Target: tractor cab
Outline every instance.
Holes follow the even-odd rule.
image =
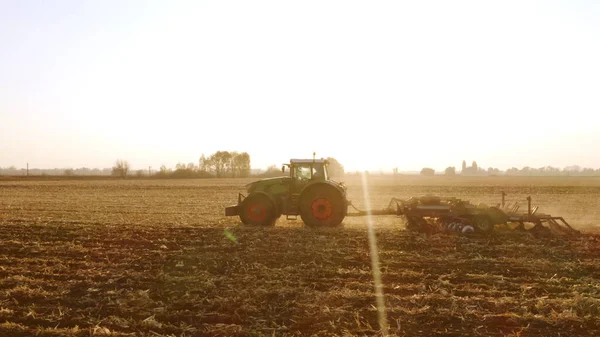
[[[288,166],[290,171],[290,176],[292,185],[290,191],[299,193],[307,185],[312,182],[319,181],[324,181],[328,180],[327,166],[328,162],[324,159],[315,160],[305,159],[292,159],[289,164],[285,164],[282,168],[282,172],[285,172],[285,167]]]

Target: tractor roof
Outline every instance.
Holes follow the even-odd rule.
[[[314,162],[315,163],[325,164],[329,162],[325,159],[291,159],[290,162],[292,164],[309,164]]]

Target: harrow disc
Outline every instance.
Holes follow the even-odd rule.
[[[486,216],[482,215],[480,215],[473,218],[473,224],[476,229],[477,230],[481,232],[488,233],[492,232],[494,229],[494,225],[490,218]]]

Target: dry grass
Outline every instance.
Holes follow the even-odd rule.
[[[223,208],[236,200],[237,193],[248,180],[197,180],[189,181],[0,181],[0,336],[219,336],[276,335],[371,336],[379,333],[372,279],[365,219],[349,218],[342,229],[309,230],[297,222],[281,220],[275,228],[262,229],[240,226],[237,219],[223,217]],[[433,335],[519,336],[592,336],[600,334],[600,265],[597,261],[600,239],[592,235],[569,239],[536,237],[501,231],[489,237],[423,236],[404,231],[399,218],[375,217],[389,329],[396,336]],[[600,180],[592,178],[486,178],[400,177],[395,180],[371,177],[372,205],[384,207],[391,196],[404,197],[431,193],[455,196],[491,204],[498,202],[501,189],[516,201],[531,195],[542,211],[561,215],[580,228],[592,229],[600,223]],[[358,181],[349,180],[350,198],[360,207],[362,198]]]

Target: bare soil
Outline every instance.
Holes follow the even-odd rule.
[[[349,218],[341,228],[317,230],[303,227],[300,221],[279,220],[274,228],[243,227],[237,218],[224,217],[224,207],[232,203],[249,180],[229,179],[222,180],[54,181],[0,181],[0,336],[370,336],[381,335],[366,218]],[[541,180],[408,178],[385,179],[375,176],[368,187],[373,207],[385,207],[389,198],[429,194],[453,195],[491,204],[499,200],[499,191],[505,190],[514,201],[531,195],[543,211],[563,216],[584,233],[572,238],[538,236],[499,229],[490,236],[423,235],[406,231],[400,217],[372,217],[382,278],[387,328],[392,336],[600,336],[600,238],[597,233],[600,186],[596,180],[567,180],[563,178]],[[361,208],[364,202],[360,181],[349,179],[350,198]]]

